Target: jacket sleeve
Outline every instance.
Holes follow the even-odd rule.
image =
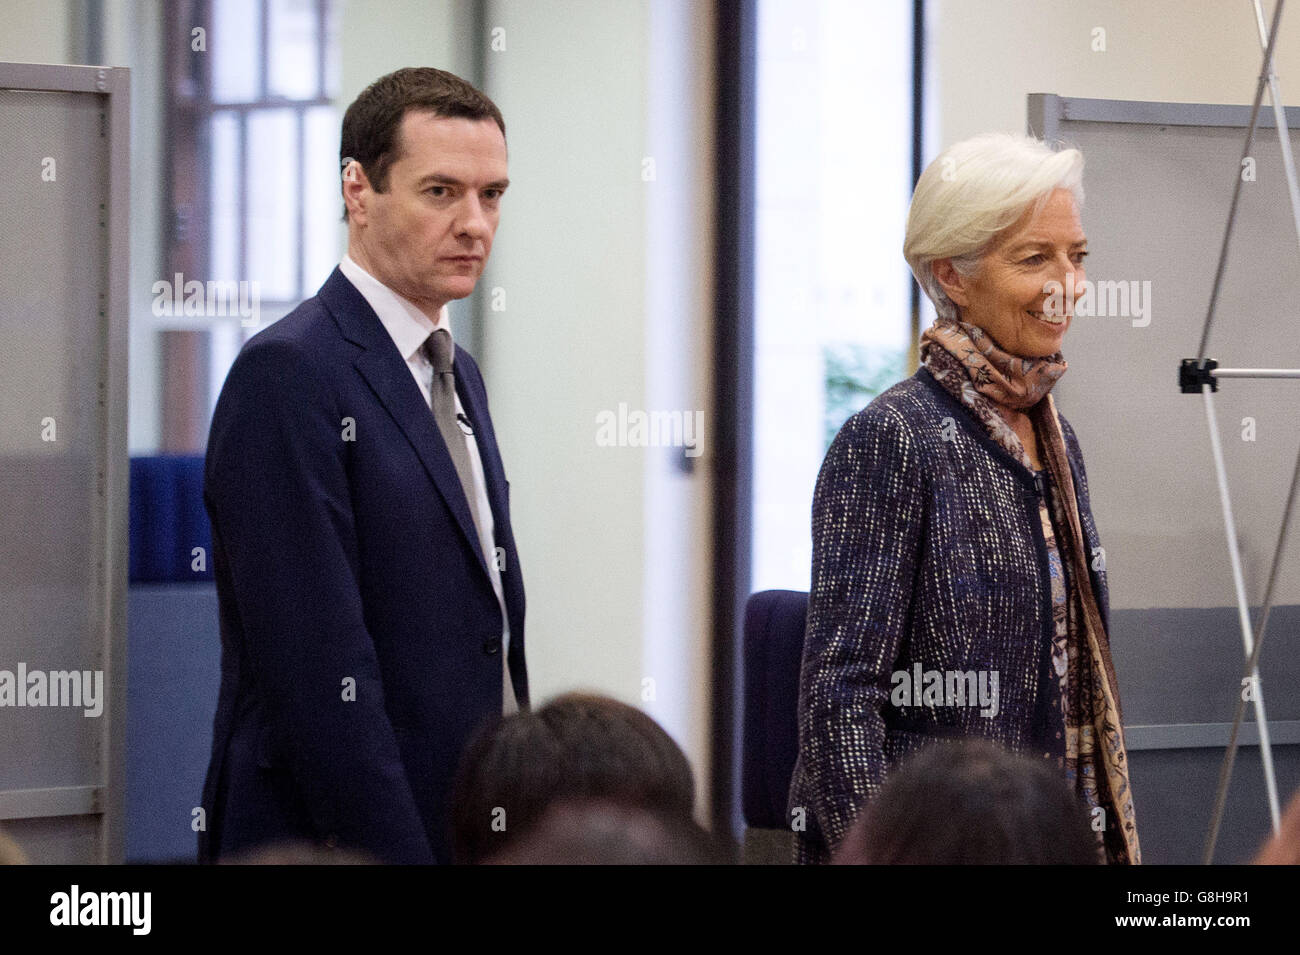
[[[433,862],[432,853],[386,710],[375,646],[365,624],[359,586],[357,547],[347,473],[346,407],[341,406],[303,348],[273,339],[246,347],[231,369],[215,414],[208,451],[205,497],[227,567],[243,636],[241,659],[273,732],[277,755],[289,767],[304,808],[319,832],[390,862]]]
[[[800,684],[799,723],[800,758],[813,815],[830,850],[840,842],[862,804],[877,791],[884,777],[885,707],[890,705],[891,678],[905,633],[923,539],[925,484],[913,438],[897,413],[882,407],[870,407],[849,420],[830,447],[819,476],[814,497],[812,580]]]

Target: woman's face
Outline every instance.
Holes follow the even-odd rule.
[[[976,273],[968,278],[958,275],[948,262],[936,263],[936,275],[960,311],[962,320],[985,330],[1006,352],[1028,358],[1050,356],[1061,350],[1063,338],[1073,318],[1073,298],[1065,292],[1064,315],[1046,316],[1046,303],[1054,288],[1058,293],[1073,281],[1076,297],[1082,294],[1087,240],[1072,193],[1060,187],[1052,192],[1035,216],[1032,209],[1000,235],[980,260]]]

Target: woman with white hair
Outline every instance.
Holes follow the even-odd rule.
[[[915,276],[937,310],[937,322],[922,335],[919,371],[884,392],[845,423],[826,455],[813,499],[813,569],[800,685],[798,758],[789,802],[800,862],[826,862],[860,809],[902,757],[941,737],[981,737],[1055,765],[1085,804],[1103,858],[1114,863],[1140,862],[1116,680],[1109,653],[1107,580],[1079,443],[1049,392],[1068,368],[1060,348],[1073,318],[1066,283],[1082,288],[1087,241],[1080,220],[1083,156],[1075,149],[1054,150],[1034,138],[990,133],[953,145],[928,165],[913,194],[903,252]]]

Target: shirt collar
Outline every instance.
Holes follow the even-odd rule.
[[[409,361],[416,355],[429,335],[437,329],[443,329],[452,334],[446,305],[440,310],[438,322],[434,322],[415,305],[383,284],[359,265],[346,252],[339,265],[340,271],[357,289],[373,309],[405,360]]]

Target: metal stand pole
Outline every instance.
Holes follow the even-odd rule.
[[[1229,216],[1195,367],[1184,361],[1181,377],[1184,391],[1192,391],[1188,384],[1199,384],[1205,405],[1231,563],[1246,662],[1229,742],[1224,756],[1203,857],[1205,865],[1212,862],[1235,761],[1239,733],[1249,695],[1254,707],[1273,831],[1276,835],[1280,827],[1280,808],[1258,663],[1291,517],[1300,482],[1300,455],[1296,462],[1266,588],[1258,633],[1252,639],[1249,606],[1244,583],[1212,395],[1217,388],[1217,377],[1250,378],[1300,378],[1300,370],[1276,369],[1224,369],[1215,373],[1215,362],[1206,360],[1205,353],[1220,289],[1242,184],[1241,172],[1238,168]],[[1298,243],[1300,243],[1300,192],[1280,88],[1273,64],[1277,34],[1285,0],[1278,0],[1270,28],[1266,29],[1260,0],[1252,0],[1264,56],[1243,157],[1249,156],[1264,88],[1268,87],[1276,124]]]

